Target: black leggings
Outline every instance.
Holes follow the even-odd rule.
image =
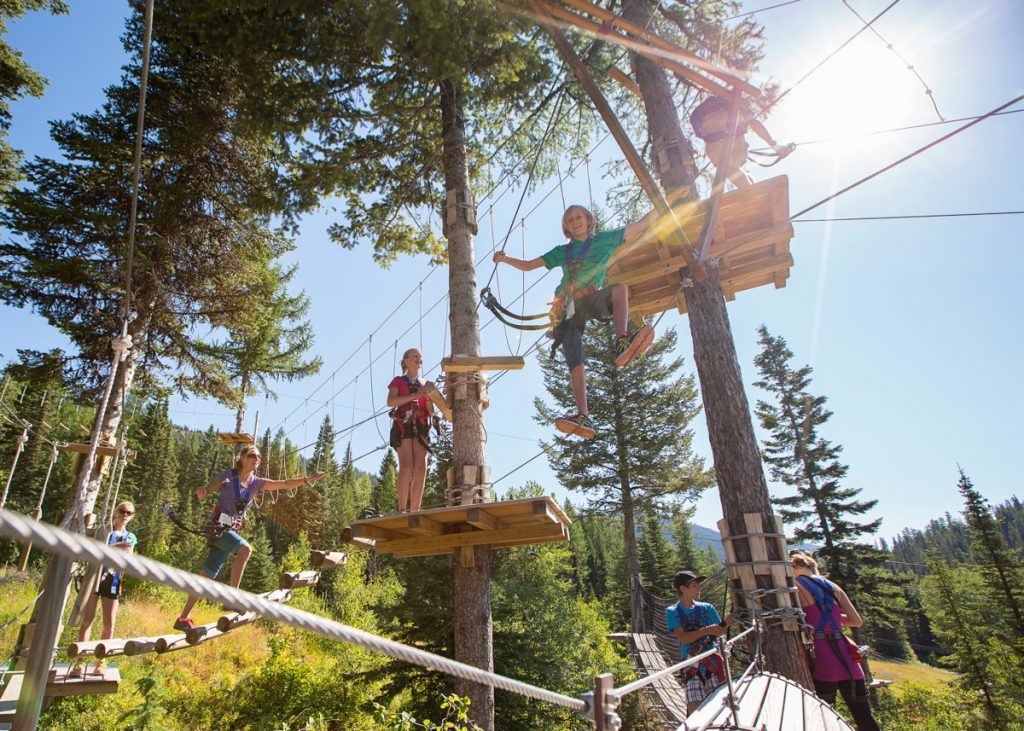
[[[861,679],[853,681],[841,681],[835,682],[814,680],[815,692],[823,700],[833,706],[835,705],[837,688],[842,696],[853,718],[857,731],[881,731],[872,714],[865,681]]]

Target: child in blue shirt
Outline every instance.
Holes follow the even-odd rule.
[[[673,583],[680,601],[666,608],[666,619],[668,630],[674,634],[679,641],[681,659],[699,655],[713,648],[716,638],[726,634],[733,621],[730,616],[723,622],[713,604],[698,601],[700,594],[700,584],[707,578],[690,571],[681,571],[674,576]],[[686,689],[688,714],[697,708],[725,679],[722,657],[716,654],[701,660],[697,666],[685,668],[681,673]]]

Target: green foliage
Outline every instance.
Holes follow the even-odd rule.
[[[692,564],[679,565],[677,557],[678,553],[666,537],[663,523],[654,511],[647,511],[640,520],[641,536],[639,547],[639,561],[643,578],[651,582],[657,593],[670,596],[673,594],[672,579],[675,573],[683,567],[690,568]]]
[[[436,723],[427,719],[418,722],[412,714],[405,711],[396,711],[376,703],[374,705],[376,718],[381,723],[383,728],[393,731],[414,731],[419,728],[428,731],[482,731],[480,727],[468,718],[470,699],[453,694],[444,697],[440,703],[440,709],[443,713],[443,717]]]
[[[255,593],[265,593],[278,588],[279,573],[273,559],[272,550],[263,522],[260,521],[250,542],[252,551],[243,576],[240,588]]]

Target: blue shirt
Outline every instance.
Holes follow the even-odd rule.
[[[721,620],[716,608],[710,603],[695,601],[693,608],[687,608],[679,602],[666,608],[666,619],[668,631],[674,635],[673,629],[680,628],[685,632],[690,632],[708,626],[719,624]],[[692,643],[679,643],[681,659],[687,659],[692,651],[695,656],[712,648],[715,637],[708,635]]]

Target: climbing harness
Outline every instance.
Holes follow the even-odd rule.
[[[708,676],[713,675],[719,683],[725,681],[723,661],[719,655],[711,655],[701,660],[695,667],[687,668],[685,672],[688,678],[696,676]],[[677,603],[675,609],[680,625],[684,632],[689,632],[708,626],[705,606],[702,602],[695,605],[696,611],[695,619],[687,620],[682,611],[681,605]],[[688,655],[695,656],[705,652],[713,647],[715,641],[712,636],[708,635],[690,644]]]
[[[844,669],[852,684],[854,680],[854,674],[839,644],[841,640],[849,645],[852,661],[860,662],[860,654],[856,644],[842,633],[840,625],[833,615],[835,604],[835,594],[831,584],[824,579],[800,575],[796,577],[796,581],[811,595],[816,606],[819,610],[820,616],[814,628],[814,638],[825,641]]]
[[[393,421],[393,427],[389,442],[397,450],[402,440],[408,437],[412,437],[429,452],[433,454],[429,440],[429,434],[432,426],[440,435],[440,427],[438,418],[434,414],[426,396],[421,396],[414,401],[392,408],[389,412],[389,416]],[[405,393],[399,393],[400,396],[411,395],[423,384],[413,381],[406,375],[401,375]]]

